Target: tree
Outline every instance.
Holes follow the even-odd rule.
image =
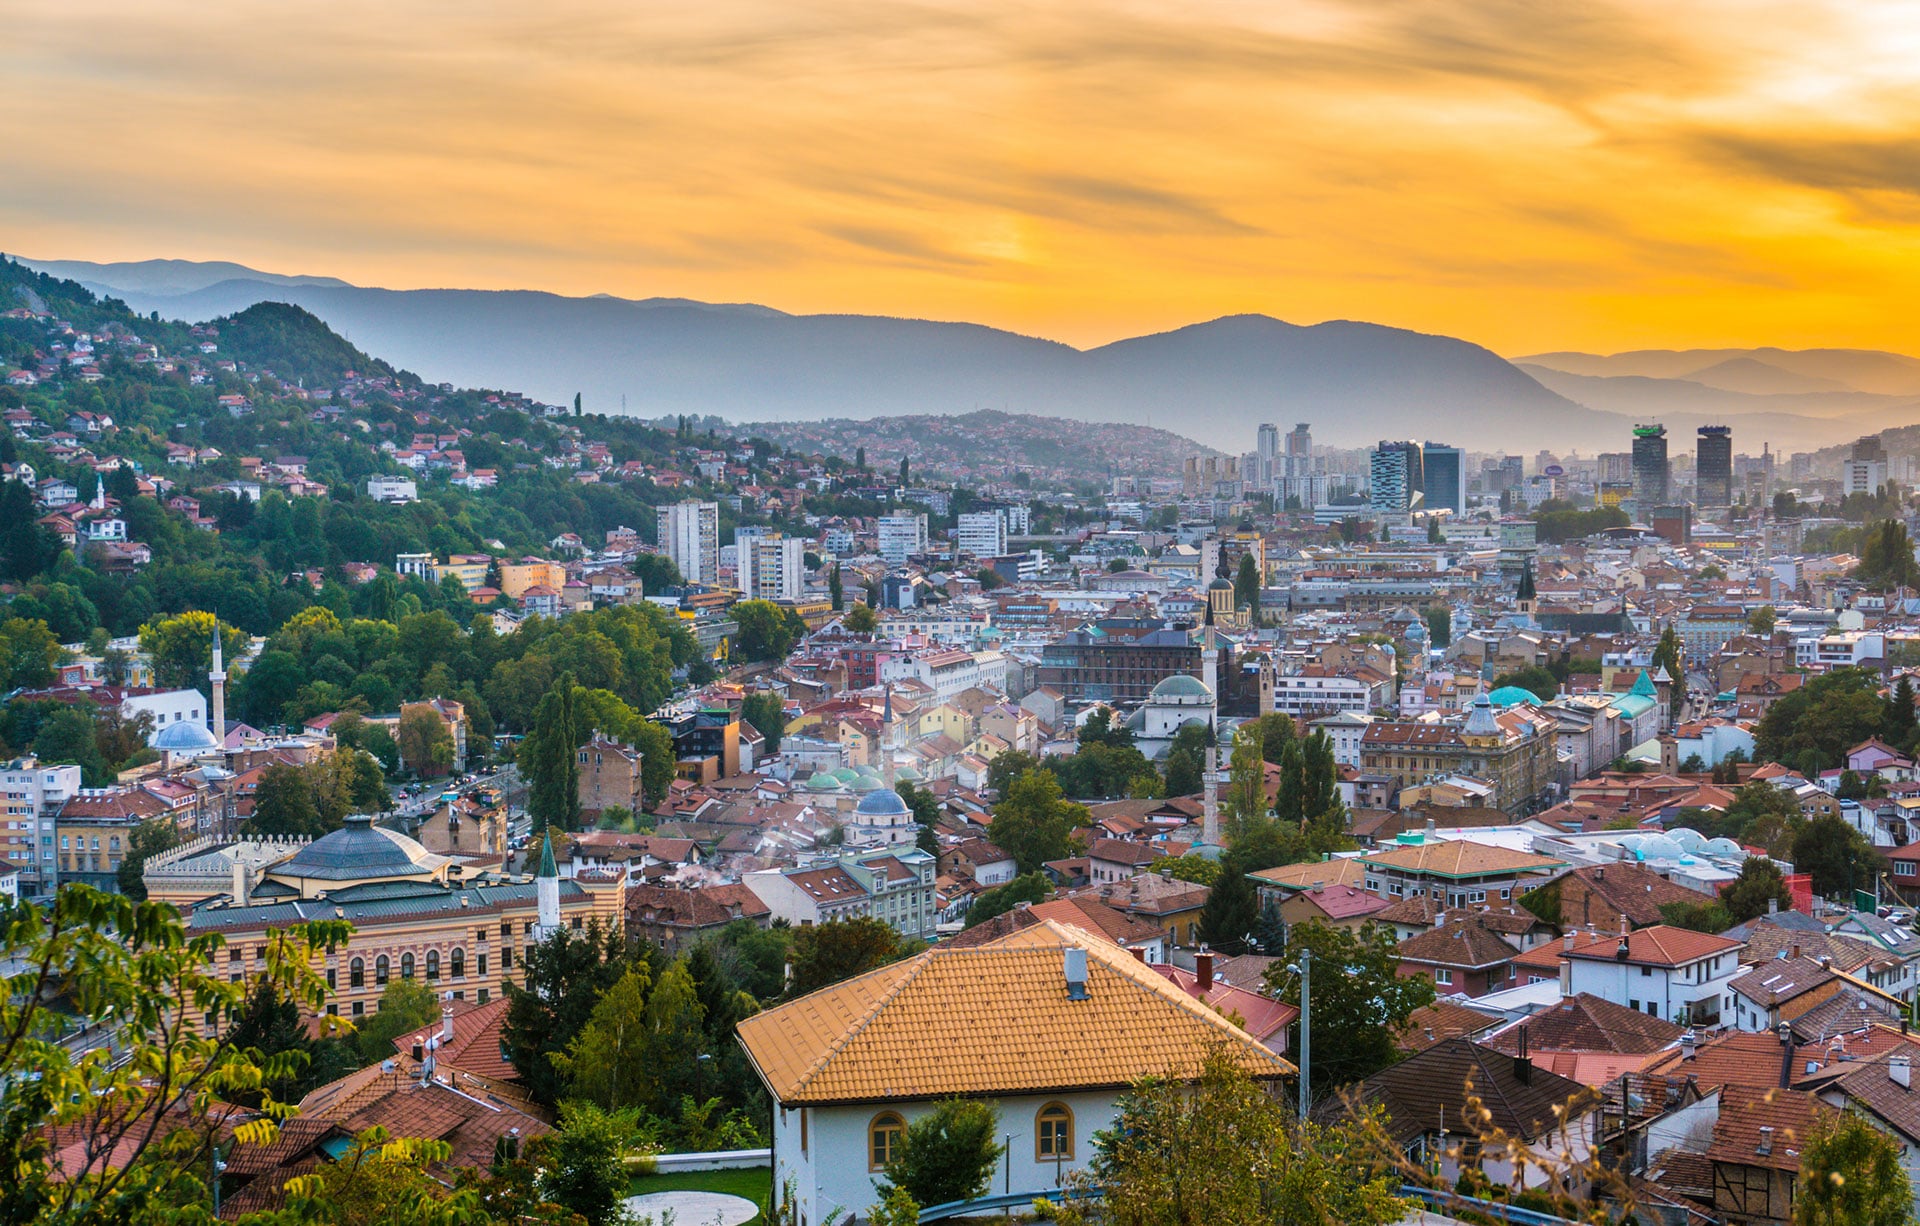
[[[1234,595],[1236,608],[1247,607],[1257,620],[1259,610],[1261,587],[1261,579],[1251,551],[1242,555],[1234,581]]]
[[[1122,1098],[1113,1127],[1097,1135],[1090,1169],[1067,1185],[1101,1188],[1097,1210],[1075,1200],[1045,1207],[1059,1226],[1193,1226],[1231,1222],[1238,1226],[1383,1226],[1406,1217],[1410,1204],[1394,1195],[1401,1180],[1375,1148],[1369,1130],[1377,1125],[1377,1110],[1331,1129],[1295,1119],[1281,1098],[1251,1077],[1223,1049],[1208,1053],[1201,1076],[1192,1084],[1160,1077],[1139,1083]]]
[[[1920,728],[1916,722],[1915,693],[1910,677],[1902,675],[1889,695],[1882,727],[1882,738],[1903,753],[1911,754],[1920,740]]]
[[[203,1027],[200,1011],[222,1020],[237,1015],[262,980],[304,1009],[319,1010],[327,990],[316,969],[320,954],[347,940],[348,925],[337,921],[291,926],[269,936],[260,972],[236,983],[228,980],[221,936],[187,929],[175,908],[70,885],[62,887],[49,906],[13,905],[0,914],[0,960],[17,969],[0,1004],[0,1116],[0,1157],[10,1174],[0,1192],[0,1221],[55,1226],[116,1226],[123,1223],[212,1222],[202,1178],[218,1145],[254,1146],[270,1142],[291,1105],[273,1097],[272,1087],[302,1069],[302,1054],[289,1051],[265,1058],[231,1041],[231,1026]],[[48,1009],[55,998],[91,1023],[113,1022],[119,1056],[111,1062],[56,1041],[67,1024]],[[259,1119],[231,1106],[239,1095],[261,1093]],[[67,1157],[54,1161],[56,1144]]]
[[[1912,1198],[1909,1180],[1903,1168],[1901,1147],[1862,1113],[1851,1111],[1822,1112],[1802,1144],[1798,1189],[1791,1208],[1791,1226],[1903,1226],[1912,1221]]]
[[[1804,761],[1816,771],[1842,762],[1847,749],[1882,731],[1887,715],[1887,704],[1878,697],[1879,677],[1872,671],[1859,668],[1838,668],[1815,677],[1771,703],[1755,729],[1756,759],[1798,765]]]
[[[874,632],[878,627],[878,619],[872,607],[867,604],[858,604],[848,610],[843,620],[844,628],[851,633],[862,634]]]
[[[264,978],[255,981],[244,1003],[236,1012],[228,1028],[227,1041],[235,1047],[253,1054],[263,1065],[274,1063],[277,1073],[257,1090],[244,1091],[234,1097],[245,1106],[257,1106],[268,1096],[283,1101],[297,1101],[306,1083],[303,1075],[312,1058],[312,1045],[306,1034],[297,1001],[281,993],[272,982]],[[274,1060],[284,1053],[297,1053],[297,1058]]]
[[[578,726],[575,715],[575,686],[572,672],[567,672],[541,700],[535,711],[532,728],[517,753],[520,770],[529,783],[528,811],[536,831],[552,826],[566,831],[577,828],[579,816],[577,747],[585,740],[586,730]]]
[[[1236,732],[1230,758],[1226,791],[1221,800],[1230,827],[1237,832],[1267,819],[1269,811],[1265,761],[1259,724],[1244,725]],[[1289,756],[1282,764],[1282,800],[1279,804],[1283,815],[1289,777],[1298,785],[1301,780],[1297,742],[1289,745]]]
[[[549,1199],[586,1219],[590,1226],[602,1226],[618,1220],[621,1202],[628,1193],[631,1180],[622,1160],[628,1133],[613,1117],[590,1103],[570,1101],[561,1105],[557,1130],[535,1142],[540,1165],[539,1189]]]
[[[1165,792],[1169,797],[1195,794],[1202,789],[1207,753],[1213,742],[1213,732],[1208,724],[1196,721],[1182,726],[1176,733],[1165,757]]]
[[[896,1188],[906,1192],[916,1204],[926,1206],[977,1199],[986,1194],[1004,1147],[998,1140],[999,1116],[994,1106],[975,1100],[951,1099],[938,1103],[932,1111],[911,1122],[903,1132],[898,1153],[884,1170],[890,1184],[879,1188],[883,1197]]]
[[[339,822],[327,823],[320,813],[306,768],[276,763],[263,768],[254,796],[254,811],[247,823],[248,832],[256,836],[297,837],[318,837],[339,826]]]
[[[1676,627],[1670,622],[1664,629],[1650,660],[1657,670],[1663,669],[1672,680],[1669,718],[1677,719],[1687,691],[1682,645]]]
[[[1872,588],[1912,587],[1920,584],[1920,562],[1916,562],[1913,548],[1904,521],[1889,519],[1866,526],[1859,564],[1852,577]]]
[[[895,928],[884,922],[863,916],[845,920],[835,920],[798,929],[793,936],[791,955],[791,977],[787,990],[788,997],[799,997],[895,961],[903,953]]]
[[[1750,611],[1747,621],[1749,630],[1754,634],[1764,637],[1771,637],[1778,619],[1777,611],[1773,605],[1764,605]]]
[[[1034,872],[1020,875],[1002,884],[983,891],[976,896],[967,914],[966,926],[971,927],[983,923],[1017,907],[1020,903],[1036,903],[1044,901],[1050,892],[1052,886],[1044,873]]]
[[[425,777],[442,775],[453,765],[456,745],[444,719],[427,703],[409,705],[402,713],[398,727],[397,745],[403,763],[416,774]]]
[[[52,681],[54,664],[61,658],[61,645],[44,620],[10,617],[0,624],[0,692],[21,687],[43,687]],[[0,482],[0,487],[20,484],[16,482]]]
[[[1074,852],[1073,832],[1090,821],[1086,807],[1064,799],[1058,777],[1046,770],[1028,770],[1011,783],[1002,799],[995,806],[988,832],[991,841],[1014,858],[1020,873],[1038,872],[1046,862],[1066,858]]]
[[[644,962],[630,965],[620,979],[595,1003],[588,1024],[576,1035],[565,1053],[555,1053],[551,1058],[557,1072],[565,1079],[569,1095],[613,1113],[631,1106],[655,1107],[658,1097],[653,1084],[653,1071],[644,1064],[650,1045],[647,998],[652,987],[651,968]]]
[[[1728,913],[1732,924],[1741,924],[1768,913],[1770,901],[1782,911],[1792,910],[1793,900],[1778,865],[1766,857],[1751,856],[1746,859],[1736,880],[1722,889],[1720,898]]]
[[[139,629],[140,648],[150,659],[155,684],[163,688],[200,688],[206,685],[211,666],[212,642],[217,620],[212,613],[194,610],[155,619]],[[239,658],[247,642],[245,633],[231,627],[221,626],[224,656],[229,663]]]
[[[1494,688],[1515,687],[1527,690],[1532,693],[1544,703],[1553,701],[1559,691],[1559,680],[1546,668],[1535,664],[1497,676],[1492,683]]]
[[[1835,813],[1799,823],[1791,837],[1791,860],[1797,871],[1811,874],[1813,891],[1824,898],[1842,897],[1857,885],[1868,885],[1878,872],[1882,859],[1861,833]]]
[[[1284,957],[1294,960],[1302,949],[1311,950],[1312,1084],[1322,1093],[1362,1080],[1400,1058],[1393,1038],[1413,1012],[1436,999],[1432,981],[1424,976],[1399,977],[1400,959],[1392,928],[1371,922],[1356,932],[1308,922],[1291,925]],[[1283,961],[1269,968],[1265,981],[1270,994],[1298,1007],[1300,979]]]
[[[741,714],[742,720],[756,729],[765,738],[767,755],[778,753],[785,729],[784,702],[778,694],[769,690],[748,695],[743,701]]]
[[[1181,856],[1161,861],[1153,867],[1175,879],[1211,887],[1220,880],[1222,873],[1221,862],[1190,852]]]
[[[1201,939],[1214,949],[1233,955],[1249,952],[1251,938],[1259,920],[1259,907],[1256,889],[1236,860],[1231,858],[1223,867],[1218,880],[1210,889],[1200,920]]]
[[[440,1004],[434,989],[419,980],[396,977],[389,979],[377,1003],[375,1012],[358,1023],[354,1037],[361,1059],[369,1065],[394,1056],[394,1039],[437,1025],[440,1019]]]
[[[619,928],[602,927],[596,918],[581,931],[561,930],[528,948],[524,956],[525,985],[508,982],[503,987],[510,1001],[503,1031],[508,1056],[522,1082],[539,1102],[555,1104],[566,1084],[551,1057],[568,1052],[575,1037],[586,1027],[599,1000],[625,973],[631,961],[647,953],[643,943],[637,953],[629,950]]]
[[[764,600],[743,600],[729,608],[728,614],[738,627],[733,639],[734,651],[748,661],[761,662],[784,661],[794,646],[806,632],[805,622],[794,611]]]
[[[135,901],[146,901],[147,893],[143,878],[144,863],[151,857],[172,849],[183,841],[178,825],[170,819],[144,819],[129,835],[126,855],[117,871],[116,880],[120,892]]]
[[[844,608],[844,591],[842,581],[840,564],[836,562],[830,572],[828,583],[831,608],[833,612],[841,612]]]
[[[52,713],[42,724],[32,744],[36,756],[49,763],[72,763],[82,767],[84,785],[98,787],[110,782],[106,766],[96,743],[94,721],[85,709],[78,707],[64,707]]]
[[[1436,605],[1425,609],[1424,617],[1428,630],[1430,648],[1443,649],[1449,646],[1451,641],[1452,615],[1448,606]]]

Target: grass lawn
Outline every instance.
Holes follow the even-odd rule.
[[[763,1226],[771,1189],[771,1168],[749,1168],[747,1169],[648,1175],[637,1177],[632,1181],[630,1194],[639,1195],[665,1191],[692,1190],[715,1192],[742,1197],[760,1206],[762,1211],[748,1226]],[[698,1226],[688,1222],[681,1226]]]

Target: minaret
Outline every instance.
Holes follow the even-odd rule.
[[[536,877],[537,926],[538,938],[542,939],[561,929],[559,893],[559,878],[551,845],[551,836],[549,831],[544,833],[541,860]]]
[[[216,618],[213,635],[212,664],[210,675],[212,702],[212,733],[219,749],[224,752],[226,727],[225,710],[225,687],[227,676],[223,664],[222,635]]]
[[[1213,705],[1209,715],[1209,726],[1217,728],[1217,715],[1220,703],[1219,682],[1219,662],[1220,652],[1213,627],[1209,625],[1203,632],[1202,641],[1203,680],[1210,693]]]
[[[1208,748],[1203,776],[1203,824],[1202,841],[1206,844],[1217,847],[1221,845],[1218,794],[1220,775],[1219,764],[1220,751],[1217,744]]]

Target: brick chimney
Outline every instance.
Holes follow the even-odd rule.
[[[1204,950],[1195,956],[1195,970],[1198,992],[1203,996],[1210,994],[1213,984],[1213,954]]]

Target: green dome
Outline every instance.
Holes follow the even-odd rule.
[[[1538,695],[1531,691],[1518,686],[1504,686],[1493,690],[1489,695],[1489,700],[1494,706],[1504,708],[1520,705],[1540,705]]]
[[[857,793],[866,793],[876,791],[884,788],[884,782],[875,776],[869,775],[859,775],[849,786],[850,790]]]
[[[817,792],[831,792],[841,790],[841,783],[832,773],[820,772],[812,776],[807,782],[805,786],[808,791]]]
[[[831,772],[831,777],[842,784],[848,784],[858,777],[857,772],[847,767],[841,767]]]
[[[1154,686],[1150,696],[1151,699],[1186,698],[1211,700],[1213,696],[1211,691],[1202,681],[1187,674],[1175,674],[1164,679]]]
[[[870,777],[879,778],[879,773],[872,765],[868,764],[856,768],[856,774],[863,777]]]
[[[906,764],[896,768],[896,780],[915,782],[922,780],[923,776],[912,764]]]

